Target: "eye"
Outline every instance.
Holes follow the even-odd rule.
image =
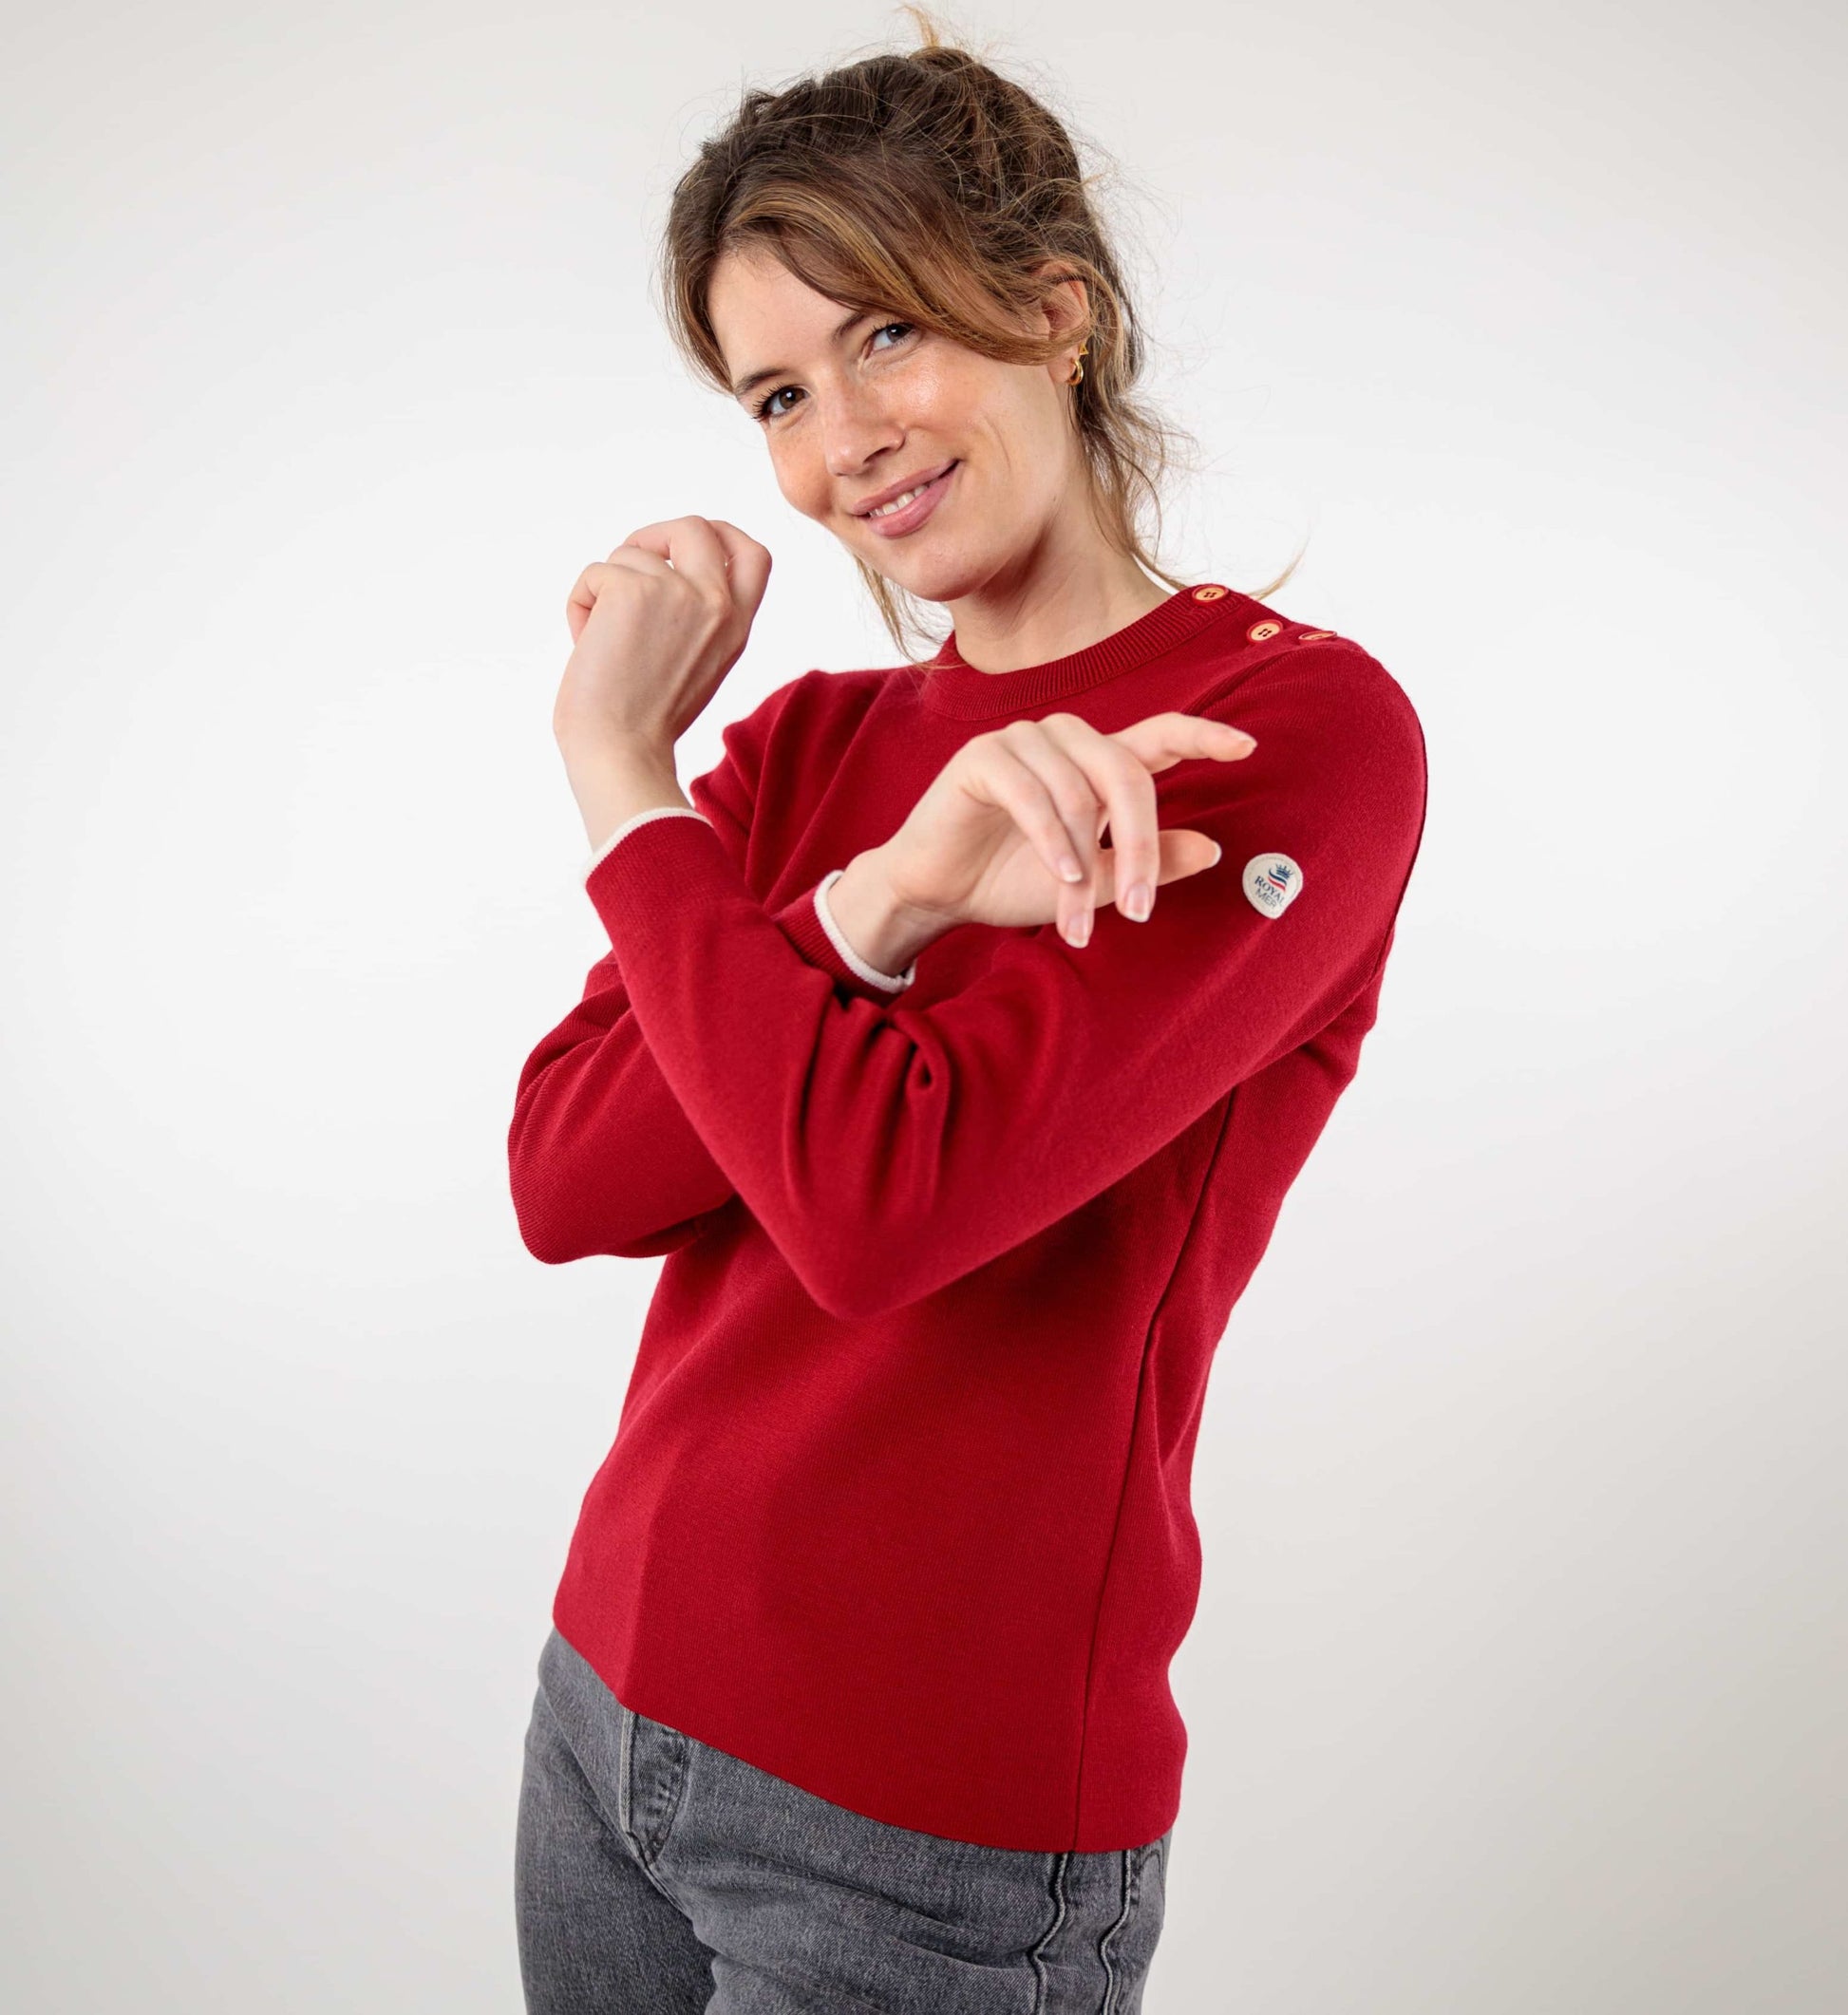
[[[774,388],[753,405],[753,417],[762,423],[786,415],[790,408],[777,407],[774,403],[784,393],[799,390],[796,386],[784,386]],[[900,321],[893,321],[880,326],[873,331],[869,341],[892,330],[898,330],[906,337],[915,332],[915,326]]]

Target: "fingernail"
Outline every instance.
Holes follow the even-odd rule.
[[[1223,848],[1215,842],[1216,850],[1212,862],[1208,865],[1216,865],[1223,857]]]
[[[1065,881],[1074,882],[1082,880],[1082,871],[1078,862],[1073,857],[1067,855],[1061,857],[1060,866],[1061,872]]]
[[[1146,920],[1152,908],[1152,890],[1150,884],[1145,881],[1139,880],[1131,885],[1126,895],[1124,906],[1127,914],[1137,921]]]

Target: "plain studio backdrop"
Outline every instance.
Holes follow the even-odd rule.
[[[1182,574],[1255,591],[1310,540],[1281,609],[1361,640],[1415,699],[1430,745],[1431,813],[1375,1032],[1220,1347],[1194,1472],[1205,1585],[1173,1679],[1192,1741],[1149,2015],[1823,2015],[1844,1993],[1844,1018],[1842,25],[1817,6],[1303,5],[1122,9],[1078,0],[949,17],[1097,142],[1155,348],[1151,390],[1200,441],[1205,467],[1175,491],[1164,557]],[[503,1158],[517,1070],[608,944],[576,878],[586,842],[549,729],[575,574],[641,524],[688,512],[733,519],[772,548],[777,571],[745,657],[680,748],[682,782],[717,760],[720,725],[803,669],[892,662],[839,543],[783,504],[750,421],[685,375],[654,309],[651,274],[671,180],[741,89],[912,38],[883,6],[662,9],[340,0],[310,9],[196,3],[16,10],[6,34],[6,1320],[5,1999],[21,2011],[498,2011],[519,2006],[510,1874],[521,1740],[571,1524],[610,1439],[658,1261],[541,1266],[518,1238]]]

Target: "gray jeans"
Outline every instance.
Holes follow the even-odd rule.
[[[879,2015],[1139,2015],[1145,1979],[1162,1926],[1169,1834],[1142,1847],[1095,1853],[1009,1851],[891,1826],[844,1809],[625,1706],[555,1629],[541,1652],[519,1798],[516,1855],[517,1927],[527,2015],[794,2015],[794,2011],[875,2011]]]

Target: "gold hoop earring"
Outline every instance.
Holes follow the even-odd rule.
[[[1083,359],[1088,349],[1088,342],[1081,347],[1073,370],[1065,382],[1069,386],[1077,386],[1082,380],[1084,373]]]

